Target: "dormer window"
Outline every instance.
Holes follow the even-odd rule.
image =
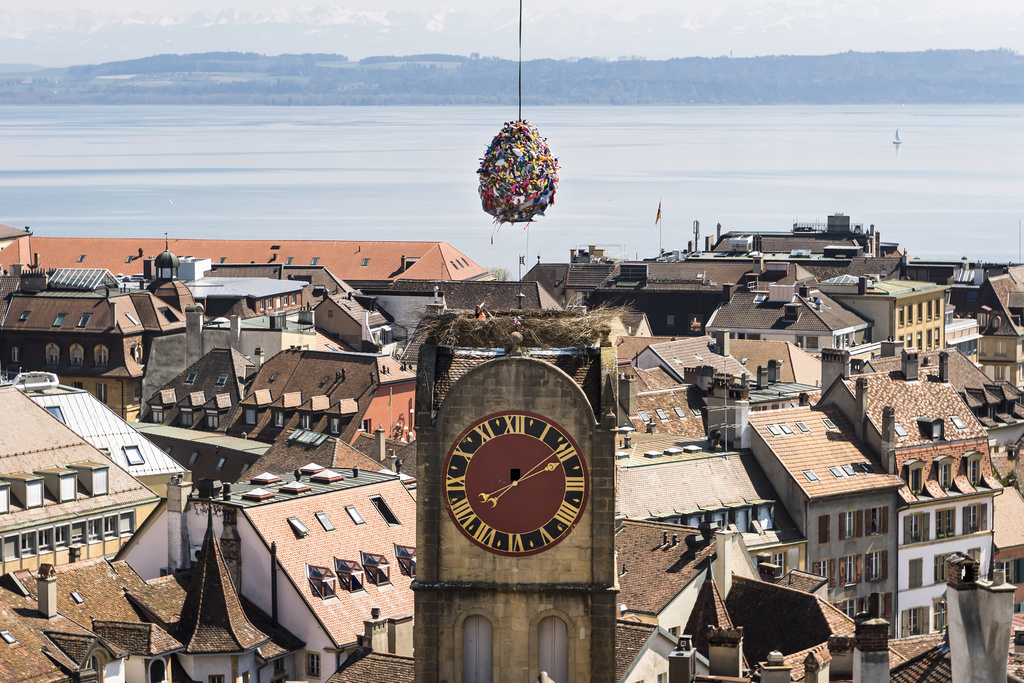
[[[335,570],[343,588],[350,592],[354,592],[363,590],[363,586],[364,572],[360,563],[350,560],[345,560],[334,558]]]
[[[335,596],[337,588],[337,576],[329,568],[311,565],[306,564],[306,570],[307,576],[312,590],[314,594],[322,599],[327,599]]]
[[[944,439],[944,421],[940,418],[917,417],[918,425],[924,438],[929,438],[934,441],[938,441]]]
[[[67,468],[76,472],[78,481],[82,483],[83,486],[90,496],[95,496],[106,495],[108,492],[108,466],[100,463],[85,462],[85,463],[68,464]]]
[[[909,472],[909,485],[911,490],[914,494],[918,494],[922,491],[923,485],[923,466],[920,462],[911,466]]]
[[[6,484],[0,485],[0,514],[6,514],[10,512],[10,492],[9,485]]]
[[[275,427],[283,427],[285,422],[284,417],[284,410],[273,410],[273,422]]]
[[[416,572],[416,548],[413,546],[406,546],[395,544],[396,557],[400,567],[400,571],[411,578],[415,578]]]
[[[194,420],[193,412],[191,408],[182,408],[179,414],[180,425],[184,427],[192,427]]]
[[[951,483],[951,464],[948,462],[939,463],[938,469],[939,479],[939,483],[942,489],[948,489]]]
[[[976,485],[980,482],[981,476],[981,455],[977,453],[968,456],[967,467],[968,480],[972,485]]]
[[[390,565],[387,560],[383,555],[363,552],[360,552],[362,565],[368,581],[379,586],[390,584]]]

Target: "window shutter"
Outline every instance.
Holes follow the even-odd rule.
[[[901,637],[907,638],[910,635],[909,630],[909,610],[904,610],[901,614]]]
[[[841,558],[839,562],[839,585],[846,585],[847,581],[846,568],[847,562],[846,564],[845,558]]]
[[[880,578],[883,582],[888,579],[888,551],[884,549],[881,553],[881,557],[880,564],[881,562],[880,573]]]
[[[933,580],[937,583],[942,575],[942,571],[941,564],[944,560],[944,555],[935,555],[933,562]]]
[[[930,522],[931,514],[928,512],[924,512],[926,513],[921,514],[921,537],[922,541],[928,541],[930,538],[929,534],[930,528]]]
[[[819,529],[818,540],[819,544],[824,544],[829,543],[830,539],[829,537],[830,527],[830,515],[819,515]]]
[[[970,525],[969,514],[970,506],[966,506],[962,509],[963,515],[963,525],[962,529],[964,534],[970,533]]]
[[[912,515],[907,515],[904,519],[904,544],[911,544],[911,521]]]
[[[979,530],[983,531],[987,531],[987,504],[980,504],[979,507],[978,520]]]
[[[887,505],[882,508],[881,533],[886,534],[890,530],[888,529],[889,523],[889,509]]]
[[[885,593],[884,598],[884,618],[888,619],[892,618],[892,593]]]
[[[860,583],[862,580],[863,572],[862,574],[863,566],[863,558],[859,553],[855,557],[855,583]]]
[[[836,584],[835,578],[836,576],[836,569],[835,564],[836,562],[833,558],[828,561],[828,570],[829,588],[831,589],[835,588]]]
[[[812,573],[816,575],[820,575],[820,567],[821,563],[819,562],[814,562],[813,565]]]
[[[863,524],[864,514],[862,510],[856,510],[854,514],[855,514],[855,537],[863,537]]]

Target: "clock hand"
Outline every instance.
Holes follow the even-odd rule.
[[[518,480],[489,494],[483,493],[479,494],[482,502],[490,502],[492,507],[496,507],[498,499],[509,490],[529,478],[545,472],[553,471],[558,467],[558,463],[547,463],[543,470],[532,471]]]

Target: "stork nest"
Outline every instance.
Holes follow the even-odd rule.
[[[535,348],[580,348],[593,346],[607,337],[611,330],[611,321],[631,311],[628,307],[602,306],[596,308],[565,311],[535,310],[487,312],[491,317],[478,318],[474,313],[465,314],[449,313],[443,315],[423,318],[420,328],[427,343],[440,347],[506,348],[514,345]],[[521,335],[521,341],[513,336],[514,332]]]

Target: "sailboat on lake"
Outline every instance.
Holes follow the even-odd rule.
[[[901,145],[901,140],[899,134],[898,127],[896,130],[895,137],[893,141],[893,144],[897,146]]]

